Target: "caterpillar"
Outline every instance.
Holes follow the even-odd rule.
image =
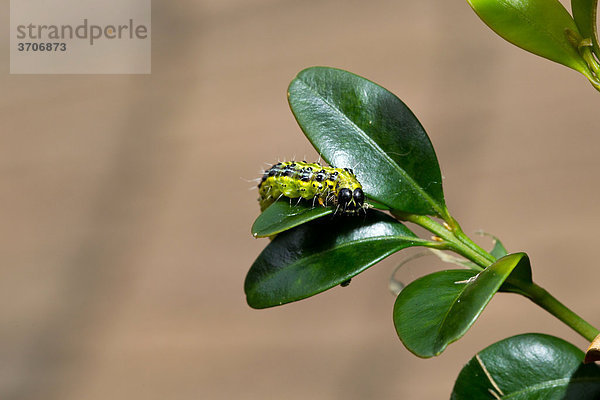
[[[304,199],[313,199],[313,205],[316,200],[322,206],[332,205],[336,207],[336,213],[347,215],[356,215],[366,210],[367,206],[364,202],[365,198],[361,185],[351,169],[322,166],[318,163],[303,162],[280,162],[265,171],[258,185],[261,212],[281,197]]]

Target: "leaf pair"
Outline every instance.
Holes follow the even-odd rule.
[[[538,55],[569,67],[585,75],[596,88],[600,91],[600,78],[597,74],[597,62],[591,57],[586,58],[579,46],[585,46],[584,39],[588,39],[598,58],[600,54],[596,29],[596,18],[597,0],[572,0],[573,18],[558,0],[467,0],[471,6],[478,15],[489,27],[506,40],[534,54]]]
[[[462,337],[473,324],[494,295],[500,290],[507,280],[520,280],[524,277],[531,277],[531,269],[528,257],[523,253],[515,253],[503,257],[481,272],[469,270],[446,270],[427,275],[412,282],[400,292],[394,306],[394,322],[399,337],[407,348],[419,357],[430,357],[438,355],[451,343]]]
[[[371,205],[381,209],[393,209],[408,213],[443,216],[447,214],[443,194],[441,173],[433,147],[421,124],[408,107],[392,93],[368,80],[343,70],[323,67],[313,67],[300,72],[290,85],[288,95],[290,106],[301,128],[324,160],[336,167],[353,169]],[[332,213],[332,209],[307,207],[305,203],[288,207],[283,200],[273,204],[259,216],[252,228],[252,234],[256,237],[267,237]]]
[[[446,215],[440,168],[431,143],[421,124],[407,106],[394,95],[379,85],[348,72],[332,68],[314,67],[302,71],[290,84],[288,96],[291,108],[301,128],[323,158],[332,166],[352,168],[371,202],[378,202],[377,208],[388,208],[414,214]],[[278,235],[254,262],[246,278],[245,287],[248,303],[255,308],[269,307],[305,298],[342,283],[396,251],[410,246],[435,244],[418,238],[401,223],[382,213],[370,210],[365,217],[344,218],[331,216],[332,210],[320,207],[312,208],[302,203],[292,207],[283,199],[265,210],[253,225],[252,232],[255,237]]]

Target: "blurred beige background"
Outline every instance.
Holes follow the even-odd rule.
[[[267,242],[250,237],[250,225],[259,212],[253,183],[245,181],[257,177],[266,162],[294,157],[317,158],[287,109],[286,85],[301,69],[314,65],[336,66],[360,74],[388,88],[408,104],[429,132],[443,170],[446,199],[452,213],[470,234],[481,228],[502,237],[509,250],[529,252],[537,281],[596,326],[600,325],[597,301],[598,233],[598,175],[600,171],[600,96],[579,74],[510,46],[487,29],[463,1],[377,1],[208,0],[153,3],[152,74],[148,76],[21,76],[8,74],[8,34],[2,40],[0,108],[0,255],[0,399],[126,400],[146,399],[447,399],[460,368],[475,352],[504,337],[525,332],[543,332],[557,335],[585,348],[585,341],[522,297],[504,294],[496,296],[472,330],[437,359],[420,360],[405,350],[396,336],[391,319],[394,298],[386,287],[393,268],[409,252],[396,255],[354,279],[352,284],[282,308],[257,311],[246,306],[243,290],[245,272]],[[442,264],[429,257],[399,273],[407,282]],[[4,2],[1,22],[8,27],[8,2]]]

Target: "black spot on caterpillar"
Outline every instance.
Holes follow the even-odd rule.
[[[317,163],[303,162],[280,162],[265,171],[258,186],[261,212],[281,197],[304,199],[316,201],[323,206],[336,206],[336,213],[348,215],[356,215],[367,208],[364,202],[365,198],[362,187],[350,168],[338,168],[323,166]]]

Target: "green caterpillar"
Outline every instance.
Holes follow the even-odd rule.
[[[337,213],[348,215],[356,215],[365,211],[367,207],[364,202],[365,198],[362,187],[350,168],[338,168],[322,166],[318,163],[303,162],[280,162],[265,171],[258,186],[260,196],[259,200],[262,211],[281,197],[311,199],[323,206],[334,205]]]

